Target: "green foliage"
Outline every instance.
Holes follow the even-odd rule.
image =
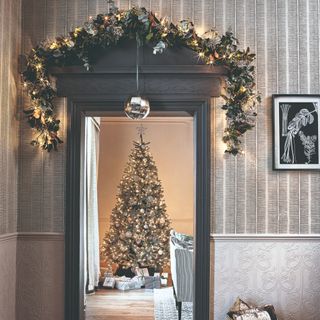
[[[49,116],[47,110],[53,111],[53,99],[57,95],[49,80],[48,69],[53,66],[60,67],[74,65],[82,65],[89,71],[99,51],[117,45],[119,41],[125,41],[129,39],[136,39],[140,45],[148,42],[154,44],[154,54],[161,53],[168,47],[186,47],[196,52],[200,60],[207,64],[214,66],[221,65],[226,67],[228,71],[226,81],[224,98],[225,102],[222,108],[226,111],[227,128],[225,130],[223,140],[227,145],[226,152],[236,155],[241,149],[240,137],[255,125],[256,105],[260,100],[260,96],[255,93],[255,76],[253,63],[255,56],[248,48],[241,51],[238,47],[238,41],[230,31],[220,37],[215,30],[210,30],[201,37],[196,33],[193,23],[187,20],[182,20],[176,25],[164,18],[158,19],[155,14],[143,8],[134,8],[125,11],[117,9],[112,1],[110,13],[101,14],[85,23],[82,27],[76,28],[70,32],[68,37],[58,37],[53,41],[46,41],[41,43],[33,49],[27,59],[27,67],[23,74],[24,84],[31,99],[31,105],[26,112],[30,126],[39,132],[39,136],[32,143],[40,146],[44,149],[49,151],[56,148],[58,143],[62,142],[58,137],[59,124],[52,112]]]

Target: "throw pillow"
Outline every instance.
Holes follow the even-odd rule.
[[[248,304],[239,298],[238,297],[236,301],[234,304],[231,308],[229,312],[227,313],[229,317],[233,320],[277,320],[277,319],[274,307],[272,305],[268,305],[260,307],[253,307]]]

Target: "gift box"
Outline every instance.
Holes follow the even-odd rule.
[[[124,276],[123,277],[119,277],[115,279],[115,287],[120,290],[127,291],[125,290],[139,289],[143,286],[145,285],[145,281],[144,277],[138,276],[133,277],[135,278],[128,278]]]
[[[106,276],[104,280],[103,285],[104,288],[108,288],[113,289],[115,285],[116,281],[115,282],[115,278],[112,274],[111,276],[109,275],[107,276]]]
[[[148,289],[160,289],[161,287],[161,281],[159,276],[148,276],[143,278],[145,278],[145,288]]]

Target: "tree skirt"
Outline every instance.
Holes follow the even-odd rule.
[[[154,300],[155,320],[178,320],[178,312],[175,305],[175,301],[172,287],[168,287],[170,288],[154,289]],[[183,302],[182,305],[182,320],[193,320],[192,314],[193,316],[192,307],[193,307],[191,302]]]

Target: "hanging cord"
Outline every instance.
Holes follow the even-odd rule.
[[[141,95],[139,93],[139,58],[140,40],[138,34],[136,36],[136,86],[137,96]]]

